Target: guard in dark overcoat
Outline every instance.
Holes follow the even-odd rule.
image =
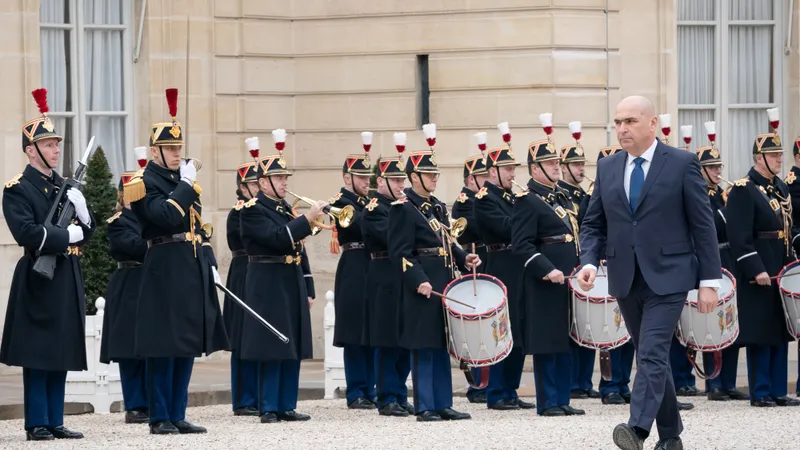
[[[247,254],[241,239],[240,226],[240,215],[245,203],[256,196],[258,192],[257,179],[257,163],[259,148],[259,137],[252,137],[245,140],[249,153],[255,160],[237,166],[236,183],[237,201],[230,210],[226,222],[226,238],[232,257],[225,286],[235,295],[241,299],[245,297],[245,283],[248,261]],[[241,359],[242,323],[246,314],[243,308],[226,295],[223,305],[223,315],[231,346],[231,378],[232,408],[235,416],[258,416],[258,366],[256,362]]]
[[[485,160],[483,156],[472,156],[465,161],[463,172],[464,185],[458,197],[452,207],[452,215],[453,219],[466,218],[468,225],[462,235],[456,239],[464,251],[472,251],[474,245],[475,251],[484,262],[486,258],[486,247],[481,238],[479,227],[474,215],[474,205],[475,195],[482,187],[487,178]],[[486,388],[479,389],[470,385],[467,390],[466,395],[470,403],[486,403]],[[474,383],[479,386],[481,382],[481,368],[472,368],[470,372]],[[476,271],[483,274],[485,265],[481,265]]]
[[[414,406],[418,421],[463,420],[472,416],[452,410],[452,378],[444,326],[444,313],[441,298],[431,296],[432,291],[442,293],[447,284],[457,276],[458,268],[468,271],[481,261],[476,254],[466,254],[447,230],[451,225],[446,205],[433,196],[440,172],[434,154],[431,150],[411,153],[405,168],[412,187],[405,190],[406,198],[393,202],[389,215],[388,245],[389,257],[394,265],[402,269],[402,323],[401,346],[411,350]],[[431,149],[436,136],[428,138]],[[426,124],[424,129],[427,136],[431,124]]]
[[[363,240],[370,259],[366,280],[366,296],[369,301],[368,314],[370,345],[376,349],[376,370],[377,405],[380,415],[405,417],[414,412],[413,408],[408,402],[408,390],[406,384],[411,368],[410,352],[400,346],[400,333],[402,328],[401,303],[401,283],[402,271],[388,258],[388,228],[389,210],[392,202],[403,198],[406,176],[401,158],[395,157],[385,157],[379,159],[374,166],[375,176],[375,191],[370,195],[370,199],[364,210],[361,222]]]
[[[24,251],[16,266],[11,283],[0,352],[0,363],[23,368],[24,424],[27,440],[51,440],[55,438],[82,438],[83,434],[64,428],[63,423],[66,372],[87,370],[85,343],[85,302],[84,281],[79,261],[82,246],[91,238],[96,226],[80,190],[70,188],[62,198],[64,203],[67,199],[75,206],[75,220],[65,228],[55,226],[56,216],[50,223],[47,216],[57,198],[64,180],[54,169],[58,164],[61,139],[48,116],[46,89],[36,89],[33,94],[42,116],[25,123],[22,130],[22,149],[29,161],[23,172],[5,183],[3,194],[3,215],[13,238]],[[40,255],[57,255],[55,272],[51,280],[33,271],[34,264]]]
[[[522,306],[520,294],[521,271],[522,261],[511,250],[512,234],[511,221],[515,198],[512,191],[517,163],[513,152],[508,145],[489,150],[486,161],[488,180],[476,195],[475,215],[482,238],[487,247],[486,273],[496,277],[506,286],[507,292],[508,309],[514,346],[511,353],[503,360],[490,368],[489,386],[487,390],[487,406],[491,409],[503,410],[530,409],[536,405],[519,399],[517,392],[520,384],[525,358],[523,347],[524,341],[524,310]]]
[[[746,176],[736,181],[728,196],[726,207],[727,225],[726,229],[736,267],[738,317],[740,332],[737,342],[746,348],[750,399],[752,407],[800,406],[800,400],[787,396],[788,346],[791,337],[787,330],[783,306],[777,280],[772,280],[785,266],[796,259],[791,243],[791,200],[787,185],[776,175],[781,172],[783,149],[777,132],[757,135],[752,149],[754,164]]]
[[[142,265],[147,249],[147,242],[141,237],[141,228],[135,215],[130,208],[130,202],[125,199],[123,186],[135,176],[136,172],[123,172],[119,183],[117,212],[107,220],[108,226],[109,253],[116,262],[117,267],[110,277],[105,298],[106,302],[101,343],[100,362],[108,364],[112,361],[118,362],[124,404],[126,423],[148,423],[148,403],[146,386],[147,382],[146,361],[135,356],[135,321],[139,291],[143,274]],[[133,150],[142,168],[147,164],[147,147],[138,147]]]
[[[566,212],[573,204],[558,187],[560,154],[549,138],[529,144],[527,160],[531,179],[528,183],[528,191],[517,194],[512,217],[512,251],[521,261],[524,269],[521,294],[524,303],[525,353],[533,355],[538,414],[546,416],[556,416],[584,414],[584,411],[570,407],[571,359],[569,337],[570,309],[570,297],[565,278],[578,264],[578,231],[577,217]]]
[[[124,194],[137,218],[148,247],[143,266],[143,273],[136,318],[135,355],[147,358],[150,434],[204,433],[207,429],[189,423],[185,417],[190,379],[195,357],[230,348],[214,283],[221,283],[211,247],[206,245],[212,229],[202,223],[200,194],[201,188],[196,180],[198,161],[182,159],[183,133],[177,118],[177,89],[171,88],[166,91],[172,121],[154,124],[151,135],[150,163],[124,186]]]
[[[366,204],[371,170],[367,151],[364,155],[347,155],[342,168],[344,187],[328,201],[331,206],[338,208],[351,207],[356,214],[344,222],[334,219],[334,236],[331,240],[331,252],[341,253],[335,274],[334,286],[335,324],[333,345],[343,349],[344,366],[346,382],[346,399],[348,407],[352,409],[376,409],[375,350],[369,344],[368,301],[366,294],[366,281],[364,277],[369,265],[369,257],[362,238],[361,222]],[[365,150],[371,146],[372,133],[365,132]]]
[[[705,126],[707,130],[711,145],[700,147],[696,151],[702,170],[702,174],[708,185],[707,191],[716,228],[722,268],[735,275],[735,265],[727,236],[726,225],[726,210],[725,205],[728,193],[721,188],[723,166],[720,149],[715,145],[715,122],[706,122]],[[706,393],[709,400],[715,401],[738,400],[750,400],[748,395],[736,389],[737,370],[740,344],[735,343],[721,352],[721,370],[719,376],[706,380]],[[703,352],[703,370],[708,374],[712,373],[715,369],[713,352]]]
[[[295,411],[297,403],[301,360],[312,358],[312,341],[310,315],[310,306],[315,296],[313,280],[303,241],[312,234],[312,222],[322,215],[326,202],[316,201],[305,214],[295,217],[290,206],[285,200],[288,178],[291,174],[282,155],[285,141],[285,130],[274,130],[273,134],[279,153],[262,157],[258,161],[257,171],[259,191],[255,197],[244,204],[240,217],[242,243],[248,255],[244,302],[288,338],[289,343],[283,343],[270,331],[249,314],[244,316],[242,326],[241,359],[258,362],[259,410],[262,423],[276,423],[280,421],[308,421],[311,416]]]

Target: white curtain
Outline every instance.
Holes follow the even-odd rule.
[[[123,30],[100,30],[86,29],[84,37],[83,59],[85,84],[82,88],[85,111],[89,113],[93,111],[121,111],[125,110],[124,99],[124,77],[129,75],[123,73]],[[97,116],[86,114],[87,137],[96,136],[96,144],[102,147],[115,180],[127,169],[132,169],[127,162],[132,160],[125,148],[125,117]],[[102,24],[117,25],[123,23],[122,0],[83,0],[84,22],[86,26],[93,24]]]
[[[774,71],[773,26],[741,25],[729,26],[728,85],[729,104],[768,103],[775,101]],[[732,173],[731,177],[742,177],[752,164],[752,148],[756,134],[771,132],[765,108],[733,109],[729,110],[728,144],[735,147],[729,149]],[[773,0],[731,0],[729,16],[730,20],[773,20]]]
[[[48,90],[48,105],[51,112],[65,112],[72,111],[73,107],[69,89],[71,76],[68,64],[68,58],[70,49],[69,30],[50,28],[43,26],[40,31],[41,51],[42,86]],[[41,0],[40,15],[40,24],[64,24],[69,22],[69,13],[66,0]],[[70,159],[73,151],[72,140],[72,119],[52,117],[52,119],[56,132],[65,137],[61,147],[60,167],[64,168],[63,159]],[[32,97],[28,100],[33,102]],[[30,117],[25,120],[34,119]]]

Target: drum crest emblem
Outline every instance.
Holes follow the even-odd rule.
[[[508,329],[508,325],[507,318],[506,314],[501,314],[498,321],[493,321],[492,326],[492,334],[496,345],[502,340],[506,340]]]
[[[732,304],[725,307],[725,327],[729,332],[733,326],[735,318],[736,313],[733,305]]]
[[[724,320],[724,314],[722,310],[719,310],[717,314],[719,318],[718,324],[720,331],[724,331],[724,323],[723,318]]]
[[[621,327],[623,321],[622,317],[621,312],[619,307],[617,306],[614,310],[614,322],[618,332]]]

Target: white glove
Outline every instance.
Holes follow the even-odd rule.
[[[182,160],[180,166],[180,172],[181,180],[191,185],[195,181],[196,177],[197,171],[193,163],[189,163],[187,164],[186,160]]]
[[[85,225],[89,226],[91,221],[85,198],[80,190],[71,188],[66,193],[67,197],[72,204],[75,208],[76,214],[80,222]]]
[[[67,228],[69,235],[69,243],[71,244],[79,242],[83,240],[84,236],[83,229],[79,226],[74,224],[70,224]]]
[[[222,282],[219,274],[216,267],[212,266],[213,275],[215,284],[219,284],[222,285]]]

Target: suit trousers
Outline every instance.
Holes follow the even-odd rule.
[[[149,422],[153,424],[164,421],[176,422],[185,419],[185,414],[188,401],[188,388],[195,358],[189,357],[167,358],[147,358],[148,382],[147,388],[149,404]]]
[[[234,411],[241,408],[250,407],[257,408],[258,386],[258,363],[255,361],[244,360],[240,359],[238,350],[232,350],[230,359],[231,371],[232,401],[232,407]]]
[[[389,348],[383,347],[376,349],[375,363],[377,378],[377,405],[379,409],[384,407],[391,403],[395,402],[402,405],[408,403],[408,390],[406,384],[411,368],[411,357],[408,350],[400,348]]]
[[[646,283],[637,263],[631,289],[626,297],[617,300],[636,349],[637,370],[631,395],[629,425],[637,428],[648,435],[655,420],[660,437],[664,439],[679,436],[683,429],[676,398],[675,389],[670,370],[670,350],[675,330],[687,296],[686,292],[661,296],[654,293]]]
[[[23,368],[24,426],[26,430],[39,426],[54,427],[63,425],[63,421],[66,371],[50,371],[35,369]]]
[[[625,394],[630,393],[629,385],[633,362],[635,355],[635,348],[632,342],[629,341],[621,346],[610,351],[611,375],[611,380],[607,381],[601,379],[599,385],[599,391],[602,397],[612,393]]]

